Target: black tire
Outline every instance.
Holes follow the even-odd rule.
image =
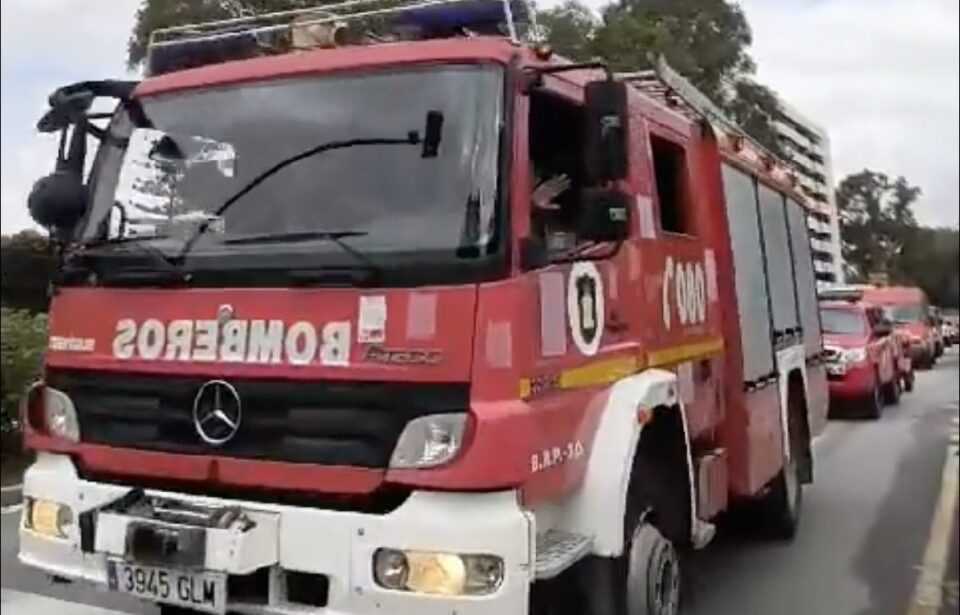
[[[879,419],[882,414],[883,406],[883,398],[881,386],[878,375],[875,375],[874,385],[870,395],[864,401],[864,413],[866,418],[873,420]]]
[[[912,392],[914,388],[915,376],[913,370],[912,370],[903,377],[903,390],[907,392]]]
[[[664,537],[657,528],[648,523],[642,522],[636,527],[630,542],[630,550],[627,555],[626,606],[626,615],[678,615],[680,606],[681,573],[679,556],[671,541]]]
[[[802,485],[799,469],[799,457],[810,443],[804,442],[807,432],[799,422],[805,419],[805,406],[803,396],[794,390],[789,394],[788,423],[791,454],[789,459],[771,484],[769,489],[758,503],[757,511],[760,517],[761,527],[770,537],[781,540],[790,540],[795,536],[799,523],[802,501]]]
[[[802,499],[802,490],[797,468],[797,461],[795,453],[774,480],[769,489],[758,503],[758,512],[761,530],[770,537],[779,540],[790,540],[795,536],[799,522]]]
[[[895,405],[899,404],[902,390],[900,379],[899,377],[894,377],[891,382],[884,386],[883,394],[884,402],[889,405]]]

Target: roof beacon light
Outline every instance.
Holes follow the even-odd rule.
[[[339,46],[346,43],[347,24],[342,21],[322,22],[318,24],[317,19],[335,17],[328,13],[319,13],[315,14],[304,14],[294,19],[291,24],[291,43],[293,48],[300,50],[318,48],[330,48]]]

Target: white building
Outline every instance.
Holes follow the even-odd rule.
[[[839,219],[834,192],[834,181],[829,139],[825,129],[808,119],[780,98],[781,115],[774,121],[783,147],[794,168],[801,191],[809,197],[812,205],[808,219],[815,270],[818,281],[821,285],[844,282],[844,271],[842,258]]]

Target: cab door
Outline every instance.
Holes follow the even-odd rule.
[[[517,225],[530,227],[525,243],[542,242],[542,262],[534,262],[521,253],[520,274],[527,294],[526,336],[521,395],[528,405],[533,428],[531,475],[522,492],[527,505],[574,490],[583,477],[595,429],[610,383],[637,370],[635,322],[628,319],[627,299],[629,238],[618,251],[605,244],[589,248],[578,241],[576,234],[584,187],[589,187],[585,156],[586,117],[582,86],[565,75],[545,75],[541,86],[532,91],[526,99],[526,117],[517,117],[518,130],[526,132],[527,143],[522,145],[515,162],[520,178],[516,208],[528,216]],[[552,196],[545,212],[534,203],[537,186],[562,176],[567,179],[565,190]],[[620,189],[630,192],[629,182],[624,182]]]

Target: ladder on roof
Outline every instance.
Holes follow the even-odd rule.
[[[748,141],[757,149],[767,155],[772,156],[767,149],[746,133],[739,124],[732,120],[711,100],[685,78],[677,72],[660,56],[656,61],[653,69],[631,72],[618,73],[614,75],[653,99],[695,121],[706,121],[723,132],[736,135]]]
[[[506,35],[514,42],[533,41],[540,32],[531,0],[343,0],[328,4],[321,4],[311,7],[251,15],[246,15],[213,21],[160,28],[151,32],[148,44],[148,49],[181,43],[220,40],[246,35],[253,35],[260,39],[269,39],[275,36],[292,35],[295,30],[319,26],[345,26],[349,23],[371,18],[395,16],[430,7],[474,6],[499,4],[502,8],[502,15]],[[521,35],[520,25],[527,25]]]

